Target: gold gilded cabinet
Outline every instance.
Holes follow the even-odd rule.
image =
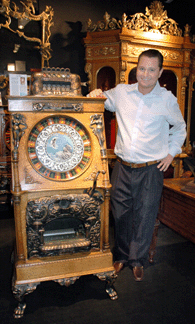
[[[178,178],[181,172],[181,158],[191,151],[190,138],[191,100],[193,88],[194,76],[193,62],[195,54],[195,44],[190,41],[190,29],[189,25],[185,25],[184,37],[181,30],[173,19],[169,19],[163,5],[160,1],[153,1],[148,9],[147,6],[145,14],[137,13],[129,18],[124,13],[120,21],[110,17],[106,12],[103,20],[95,25],[89,18],[88,25],[88,31],[85,39],[86,57],[86,65],[85,69],[88,74],[90,90],[97,88],[105,89],[114,87],[117,83],[131,83],[131,77],[135,78],[134,68],[136,67],[139,54],[143,51],[151,48],[159,50],[162,54],[164,58],[164,67],[165,73],[161,76],[166,78],[162,80],[162,85],[166,87],[167,79],[171,76],[176,84],[170,88],[177,97],[182,114],[187,119],[187,132],[188,134],[185,146],[185,152],[174,160],[175,174]]]
[[[22,299],[25,295],[35,290],[42,281],[53,280],[67,286],[74,283],[80,276],[93,274],[106,282],[106,291],[112,299],[116,299],[117,295],[113,287],[113,283],[116,277],[113,266],[112,255],[109,245],[109,209],[110,187],[103,115],[104,109],[104,99],[98,99],[82,97],[58,97],[29,96],[25,97],[12,97],[8,99],[11,118],[12,185],[16,236],[16,250],[13,281],[13,292],[19,303],[14,313],[15,318],[22,317],[26,305]]]
[[[0,106],[0,204],[5,204],[10,203],[10,192],[11,172],[11,166],[10,145],[10,123],[8,110],[7,106]]]
[[[151,48],[158,49],[163,54],[164,60],[164,70],[171,70],[176,75],[177,83],[177,97],[183,116],[185,111],[185,99],[186,79],[190,76],[191,68],[190,52],[194,49],[195,51],[195,44],[190,43],[190,37],[169,36],[147,32],[140,32],[128,29],[124,27],[117,30],[112,30],[100,32],[88,32],[86,39],[85,37],[86,51],[86,70],[88,73],[91,90],[98,86],[98,74],[102,68],[107,66],[113,68],[115,75],[115,84],[129,82],[129,75],[132,69],[136,67],[139,54],[143,51]]]

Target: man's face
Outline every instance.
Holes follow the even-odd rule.
[[[137,75],[138,87],[139,91],[143,94],[146,94],[152,91],[152,90],[155,86],[163,71],[164,70],[159,68],[159,62],[158,58],[154,57],[150,58],[146,56],[142,56],[138,64],[137,68],[136,77]]]

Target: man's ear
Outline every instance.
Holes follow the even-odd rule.
[[[159,78],[160,78],[163,72],[163,68],[162,68],[159,73]]]

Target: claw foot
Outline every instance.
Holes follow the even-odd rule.
[[[106,291],[108,294],[111,300],[115,300],[119,298],[118,297],[117,293],[113,287],[108,287],[107,286]]]
[[[14,318],[19,318],[23,317],[24,312],[26,307],[26,303],[19,303],[17,308],[15,308],[14,313]]]
[[[106,291],[107,293],[111,299],[111,300],[115,300],[118,299],[118,296],[113,286],[113,284],[115,281],[117,277],[115,271],[110,271],[112,272],[107,272],[95,274],[100,280],[105,281],[106,281]]]

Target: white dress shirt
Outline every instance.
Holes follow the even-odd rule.
[[[144,95],[138,91],[138,83],[130,85],[123,84],[119,84],[113,89],[103,92],[107,99],[105,102],[105,108],[111,112],[115,112],[118,125],[118,130],[114,152],[118,156],[123,160],[129,162],[140,163],[163,159],[165,157],[170,153],[173,157],[177,154],[181,153],[181,148],[184,142],[186,135],[186,126],[177,102],[177,98],[169,91],[163,87],[160,86],[158,81],[153,90],[149,94]]]

